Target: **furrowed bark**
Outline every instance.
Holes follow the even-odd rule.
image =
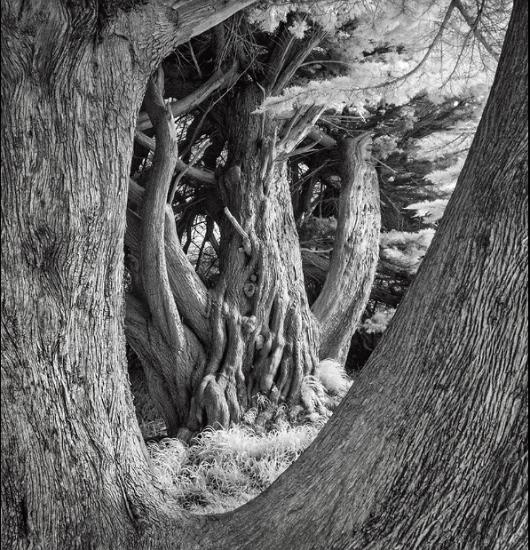
[[[496,79],[466,163],[433,242],[393,322],[338,410],[303,456],[264,493],[237,511],[212,519],[212,527],[201,542],[201,548],[321,549],[456,548],[525,548],[528,538],[528,388],[528,257],[528,52],[525,46],[528,29],[528,3],[516,0]]]
[[[140,264],[143,290],[152,316],[158,329],[166,340],[167,344],[173,349],[176,357],[184,350],[185,342],[181,320],[170,287],[166,265],[165,246],[165,211],[166,201],[178,154],[177,143],[172,115],[164,103],[160,89],[163,76],[159,73],[160,82],[150,79],[145,100],[149,115],[155,128],[157,144],[149,176],[149,181],[145,192],[142,211],[142,232],[140,250]]]
[[[246,135],[237,134],[229,144],[233,164],[224,174],[220,183],[225,206],[221,227],[221,274],[219,286],[207,296],[208,330],[203,338],[200,330],[196,332],[207,354],[206,368],[196,369],[203,379],[198,385],[194,384],[188,427],[192,430],[205,424],[226,426],[239,420],[260,393],[276,404],[285,401],[294,406],[302,402],[310,413],[323,406],[310,387],[303,391],[306,376],[315,374],[318,361],[316,350],[318,335],[302,284],[303,277],[292,248],[296,234],[286,175],[285,158],[302,140],[321,114],[323,107],[302,108],[278,130],[276,123],[260,122],[260,117],[252,114],[258,105],[260,93],[254,88],[235,109],[248,131]],[[190,307],[187,292],[193,286],[192,268],[182,252],[176,234],[171,239],[167,229],[173,226],[166,222],[166,256],[171,253],[168,243],[173,243],[174,253],[189,280],[178,289],[178,271],[172,288],[178,308],[189,317],[196,315],[183,312]],[[134,251],[136,216],[131,211],[127,242]],[[131,202],[142,202],[142,191],[133,183],[130,194]],[[196,319],[187,323],[195,331]],[[255,148],[261,140],[261,150],[256,154]],[[239,159],[244,171],[234,161]],[[257,424],[268,422],[260,418]],[[201,312],[198,321],[205,319]]]
[[[176,234],[172,210],[166,205],[164,231],[165,241],[165,256],[170,288],[178,309],[183,320],[204,344],[208,343],[210,335],[208,313],[209,301],[208,292],[183,250]],[[127,225],[125,237],[125,244],[133,254],[139,257],[142,219],[138,214],[129,208],[127,212]],[[143,189],[137,184],[131,181],[129,187],[129,200],[133,194],[135,198],[143,199]]]
[[[49,548],[126,547],[135,540],[135,530],[124,493],[125,477],[142,470],[145,460],[133,411],[125,364],[122,313],[123,245],[124,220],[135,114],[143,96],[144,78],[124,40],[95,41],[86,18],[79,28],[72,28],[69,9],[56,3],[26,3],[22,6],[2,3],[2,75],[1,82],[2,104],[2,423],[1,452],[2,548]]]
[[[342,144],[342,183],[339,201],[339,209],[336,234],[328,272],[321,292],[311,309],[319,321],[321,340],[321,344],[319,353],[321,358],[333,358],[344,365],[352,336],[357,327],[368,301],[377,266],[379,246],[380,220],[379,193],[377,176],[369,161],[370,136],[362,136],[356,139],[349,138]]]

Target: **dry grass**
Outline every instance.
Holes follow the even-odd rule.
[[[316,436],[322,423],[290,427],[286,425],[281,429],[265,434],[258,434],[248,427],[236,426],[226,430],[206,430],[196,438],[190,447],[178,440],[166,438],[157,443],[149,443],[148,447],[152,461],[152,469],[158,483],[177,498],[182,508],[198,513],[218,513],[228,511],[243,504],[264,490],[291,464]]]
[[[240,506],[266,489],[300,454],[313,440],[331,413],[331,409],[337,404],[351,385],[351,381],[339,364],[329,359],[321,362],[314,376],[308,376],[303,380],[302,395],[305,407],[274,406],[263,396],[257,396],[255,406],[245,413],[241,424],[226,430],[206,429],[187,445],[179,440],[166,437],[158,441],[147,441],[154,480],[163,490],[173,495],[184,509],[200,514],[225,512]],[[131,373],[131,381],[139,424],[145,439],[164,437],[166,429],[150,398],[140,372]]]
[[[326,359],[320,362],[318,372],[318,377],[322,385],[328,393],[329,393],[342,399],[352,384],[352,381],[340,364],[332,359]]]

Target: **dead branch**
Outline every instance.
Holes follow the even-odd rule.
[[[236,231],[241,237],[243,241],[243,248],[246,254],[250,257],[252,249],[250,239],[248,235],[227,207],[224,207],[224,213],[227,218],[231,223]]]

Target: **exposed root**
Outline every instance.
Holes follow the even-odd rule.
[[[297,296],[289,296],[286,290],[276,292],[266,276],[257,281],[260,289],[271,289],[269,293],[260,292],[260,296],[254,305],[261,307],[247,316],[241,316],[238,302],[233,303],[225,290],[220,294],[217,302],[213,304],[212,321],[213,341],[204,375],[197,387],[192,400],[194,421],[202,426],[206,425],[226,427],[241,420],[250,404],[256,403],[256,399],[266,399],[270,407],[261,409],[259,415],[254,419],[255,425],[263,429],[269,425],[274,414],[270,411],[286,403],[290,408],[301,403],[307,414],[324,414],[326,407],[315,385],[306,381],[314,379],[318,364],[315,332],[304,317],[304,309]]]

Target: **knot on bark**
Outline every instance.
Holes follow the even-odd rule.
[[[252,316],[246,317],[242,317],[241,323],[242,327],[242,330],[248,334],[254,331],[256,327],[257,320],[255,316],[253,314]]]
[[[249,298],[250,298],[255,294],[256,290],[256,284],[250,281],[248,281],[244,283],[243,287],[243,291],[245,295]]]

